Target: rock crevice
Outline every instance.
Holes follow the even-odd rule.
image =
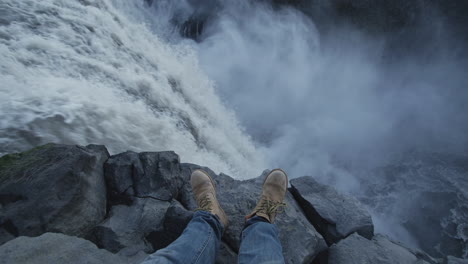
[[[291,192],[301,206],[309,220],[314,226],[323,236],[329,245],[336,243],[355,232],[368,239],[372,239],[374,232],[374,228],[370,214],[358,200],[352,197],[340,193],[331,187],[319,183],[311,177],[300,177],[290,181],[291,185]]]
[[[261,186],[268,171],[256,178],[240,181],[221,173],[217,175],[208,168],[180,162],[178,155],[171,151],[134,153],[130,151],[110,156],[104,146],[90,145],[85,147],[49,144],[26,152],[7,155],[0,158],[0,255],[8,257],[0,259],[0,263],[139,263],[149,254],[170,244],[181,234],[193,215],[191,211],[197,207],[191,190],[189,180],[192,171],[200,167],[210,173],[216,183],[220,203],[230,218],[231,224],[224,234],[216,263],[236,263],[244,217],[254,208],[261,192]],[[423,252],[409,249],[382,236],[373,234],[373,225],[369,214],[356,199],[339,193],[331,187],[319,184],[310,177],[302,177],[291,180],[291,188],[284,199],[288,205],[283,213],[278,215],[276,223],[278,227],[286,263],[403,263],[467,263],[456,258],[434,259]]]

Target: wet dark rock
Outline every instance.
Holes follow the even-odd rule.
[[[462,259],[451,256],[448,256],[446,260],[446,264],[468,264],[468,259]]]
[[[223,237],[216,263],[236,263],[244,217],[255,207],[261,192],[262,183],[268,171],[264,172],[260,177],[244,181],[236,180],[222,173],[217,175],[208,168],[179,162],[179,157],[173,152],[126,152],[109,157],[105,147],[93,145],[85,147],[49,144],[26,152],[7,155],[0,158],[0,244],[1,263],[139,263],[150,254],[167,246],[179,237],[193,216],[192,210],[197,207],[190,185],[190,176],[193,170],[202,168],[212,176],[215,182],[220,203],[229,216],[230,224]],[[333,189],[316,183],[309,177],[291,180],[292,187],[285,200],[288,205],[283,213],[278,214],[276,222],[280,235],[286,263],[326,263],[331,264],[352,263],[448,263],[453,264],[466,263],[459,259],[448,257],[445,261],[434,259],[422,252],[409,249],[380,235],[372,236],[373,228],[369,215],[354,199],[338,193]],[[340,241],[328,248],[324,239],[309,221],[314,223],[330,243]]]
[[[145,236],[149,233],[158,230],[162,224],[167,210],[170,205],[170,202],[161,201],[149,198],[136,198],[134,202],[131,206],[123,205],[119,205],[113,206],[108,217],[94,229],[90,238],[98,247],[106,249],[111,252],[116,253],[125,248],[125,255],[133,255],[140,251],[148,253],[154,252],[152,245],[145,240]]]
[[[368,239],[372,239],[374,230],[372,220],[370,214],[358,200],[352,197],[339,193],[334,188],[319,183],[311,177],[306,176],[291,180],[291,191],[298,202],[304,211],[308,219],[323,236],[329,245],[333,244],[355,232]]]
[[[408,25],[415,23],[416,17],[423,7],[421,3],[408,1],[392,1],[376,0],[372,1],[366,0],[353,1],[349,0],[335,0],[327,2],[328,6],[322,6],[322,8],[329,8],[334,17],[345,21],[342,22],[352,23],[357,26],[375,32],[385,32],[399,30]]]
[[[6,243],[0,247],[0,263],[9,264],[13,263],[32,264],[56,263],[83,264],[81,263],[94,264],[121,264],[128,263],[127,259],[113,254],[103,249],[98,249],[92,242],[79,238],[56,233],[46,233],[36,237],[19,237]]]
[[[191,17],[183,23],[180,27],[180,32],[181,36],[192,39],[198,41],[200,40],[206,23],[207,23],[207,18],[203,17]]]
[[[180,174],[181,172],[178,155],[171,151],[163,152],[148,152],[136,153],[131,151],[111,156],[104,166],[104,173],[109,192],[110,205],[119,204],[131,204],[135,198],[150,198],[163,201],[170,201],[174,198],[178,198],[178,192],[179,188],[182,184]]]
[[[380,235],[376,235],[372,240],[369,240],[355,233],[345,239],[331,246],[329,250],[329,255],[328,264],[370,264],[374,263],[385,264],[438,264],[441,260],[434,259],[422,252],[409,249],[397,243],[391,241],[384,236]]]
[[[171,205],[168,208],[165,213],[163,222],[159,225],[157,230],[149,233],[146,237],[147,241],[153,245],[154,251],[166,247],[178,238],[182,233],[187,225],[190,221],[193,215],[193,212],[187,210],[177,201],[173,201]]]
[[[164,230],[171,236],[169,244],[180,236],[192,218],[194,213],[185,209],[179,202],[175,201],[167,210],[165,216],[163,224]]]
[[[168,245],[180,235],[186,225],[174,225],[171,229],[169,222],[177,220],[172,213],[176,210],[186,210],[176,205],[182,180],[179,158],[174,152],[149,152],[137,153],[128,151],[117,155],[111,156],[104,166],[104,173],[109,193],[108,197],[110,214],[108,218],[96,228],[92,240],[96,242],[99,247],[105,248],[114,253],[124,251],[126,255],[141,251],[151,253]]]
[[[7,155],[0,158],[0,201],[1,205],[0,224],[2,231],[0,241],[4,242],[10,238],[18,236],[37,236],[47,232],[60,232],[66,234],[83,237],[97,224],[104,219],[106,212],[106,191],[103,174],[103,165],[109,155],[104,146],[90,145],[85,147],[53,144],[38,147],[26,152]]]

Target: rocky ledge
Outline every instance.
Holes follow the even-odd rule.
[[[239,234],[242,228],[244,216],[255,206],[266,171],[258,178],[242,181],[236,180],[222,173],[217,175],[208,168],[180,162],[178,155],[173,152],[126,152],[111,156],[105,147],[96,145],[79,146],[48,144],[22,153],[9,154],[0,158],[0,247],[1,263],[139,263],[149,254],[168,245],[178,237],[192,217],[192,211],[196,207],[189,184],[189,176],[194,169],[203,168],[211,174],[217,184],[219,201],[230,218],[231,225],[224,234],[220,252],[216,263],[236,263],[239,246]],[[309,177],[291,179],[291,187],[286,197],[287,208],[277,218],[286,263],[348,264],[377,263],[468,263],[468,261],[454,258],[435,259],[420,251],[410,249],[379,234],[375,235],[371,217],[365,209],[356,199],[339,193],[331,187],[320,184]]]

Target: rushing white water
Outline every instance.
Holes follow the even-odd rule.
[[[370,37],[352,28],[338,28],[327,35],[320,34],[310,18],[291,8],[272,9],[266,2],[256,3],[241,0],[221,1],[224,5],[206,26],[200,43],[181,38],[173,19],[184,20],[210,6],[213,1],[159,0],[150,8],[141,0],[21,0],[2,0],[0,8],[0,154],[22,150],[47,142],[75,144],[103,143],[114,153],[127,150],[144,151],[175,150],[184,162],[194,162],[242,179],[258,176],[264,168],[280,166],[287,169],[291,177],[310,175],[360,198],[372,211],[377,230],[412,246],[430,250],[441,245],[452,249],[435,248],[434,252],[468,255],[467,199],[466,170],[463,165],[450,163],[456,158],[442,155],[440,159],[409,159],[412,150],[465,154],[468,141],[466,134],[467,117],[465,113],[467,93],[463,59],[449,54],[445,45],[448,39],[442,36],[436,53],[431,49],[429,58],[411,58],[391,63],[385,62],[386,39]],[[439,31],[430,26],[436,36]],[[436,230],[432,235],[425,229]]]
[[[215,170],[233,174],[239,177],[252,177],[257,175],[266,167],[249,138],[238,125],[234,114],[224,107],[216,94],[213,84],[200,69],[194,51],[183,45],[169,45],[163,42],[140,21],[133,20],[116,8],[112,2],[106,0],[86,1],[51,0],[45,1],[0,1],[0,53],[2,58],[0,64],[0,153],[27,149],[32,146],[48,142],[83,144],[93,143],[104,144],[114,153],[127,150],[144,151],[175,150],[184,162],[192,162],[209,166]]]

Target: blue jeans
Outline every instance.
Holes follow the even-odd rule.
[[[197,211],[188,225],[180,237],[167,247],[159,250],[147,257],[142,264],[157,264],[161,263],[182,264],[195,263],[206,264],[215,262],[216,254],[220,246],[220,243],[224,228],[218,217],[208,212],[202,211]],[[282,247],[278,237],[277,227],[261,217],[255,216],[248,220],[245,224],[241,237],[241,243],[238,258],[238,262],[242,264],[267,264],[284,264],[284,259],[282,252]]]

